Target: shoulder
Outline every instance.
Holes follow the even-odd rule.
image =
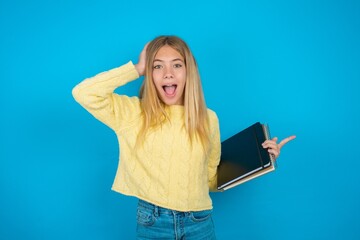
[[[217,116],[216,112],[210,109],[207,109],[208,119],[209,126],[210,130],[214,135],[214,132],[219,132],[220,129],[218,116]]]
[[[218,122],[218,117],[215,111],[212,110],[208,108],[207,111],[208,117],[211,123],[212,122]]]
[[[133,105],[135,107],[139,107],[140,105],[140,99],[136,96],[132,96],[122,95],[115,93],[113,95],[115,100],[121,102],[123,103],[121,104],[126,104]]]
[[[208,117],[209,131],[211,142],[217,145],[219,143],[220,139],[220,129],[218,116],[217,116],[216,112],[210,109],[207,109]]]
[[[116,109],[121,115],[125,117],[136,116],[140,113],[141,113],[141,107],[140,100],[138,97],[134,96],[120,95],[115,93],[113,96],[116,103]]]

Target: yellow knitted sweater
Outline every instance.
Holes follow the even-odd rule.
[[[133,64],[130,62],[122,66],[99,74],[82,82],[75,87],[72,92],[75,99],[96,118],[114,130],[117,136],[120,150],[119,163],[112,189],[126,195],[134,196],[162,207],[180,211],[198,211],[212,208],[212,202],[209,195],[209,189],[216,190],[216,170],[220,160],[220,137],[218,119],[214,111],[208,110],[211,133],[211,144],[208,154],[204,152],[200,141],[195,140],[191,145],[184,127],[184,107],[179,105],[166,106],[166,110],[169,115],[170,119],[157,128],[149,130],[143,146],[135,148],[136,139],[142,124],[142,118],[140,102],[139,98],[119,95],[113,92],[116,88],[138,78],[139,76]]]

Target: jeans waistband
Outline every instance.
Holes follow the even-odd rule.
[[[143,200],[139,199],[138,205],[147,209],[154,211],[155,215],[161,214],[170,215],[185,215],[185,216],[190,214],[190,211],[186,212],[179,211],[173,210],[167,208],[161,207]]]

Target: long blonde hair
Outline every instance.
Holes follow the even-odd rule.
[[[164,120],[169,119],[165,110],[165,105],[158,96],[153,80],[152,74],[153,70],[153,62],[156,55],[160,48],[167,45],[179,52],[184,59],[186,70],[186,79],[184,93],[184,120],[185,128],[189,135],[190,142],[192,143],[194,138],[199,138],[204,148],[207,149],[209,144],[209,127],[207,109],[204,97],[197,65],[196,61],[187,44],[181,39],[175,36],[159,36],[150,42],[147,47],[146,54],[146,64],[145,77],[140,90],[140,96],[143,115],[143,125],[138,137],[138,142],[143,143],[147,131],[151,128],[160,125]]]

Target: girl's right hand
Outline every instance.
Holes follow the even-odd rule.
[[[137,64],[135,64],[135,67],[139,75],[139,76],[143,76],[145,74],[146,64],[146,50],[149,43],[147,43],[144,47],[141,53],[140,52],[139,60]]]

